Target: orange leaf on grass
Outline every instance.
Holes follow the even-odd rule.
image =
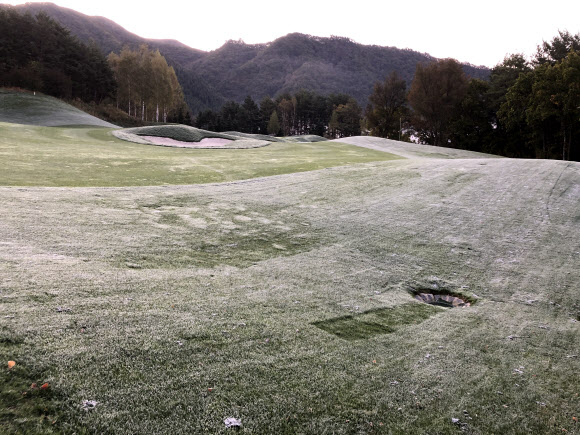
[[[8,369],[12,369],[15,365],[16,364],[15,361],[8,361]]]
[[[45,390],[49,388],[49,383],[44,383],[40,388],[43,390]]]

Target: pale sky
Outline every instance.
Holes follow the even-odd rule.
[[[515,0],[489,0],[482,2],[447,0],[399,0],[395,2],[386,0],[331,1],[301,0],[284,1],[260,0],[172,0],[150,1],[96,0],[54,0],[55,4],[73,9],[88,15],[99,15],[111,19],[129,31],[146,38],[175,39],[191,47],[207,51],[217,49],[228,39],[241,39],[248,43],[264,43],[293,32],[322,36],[334,35],[348,37],[359,43],[408,48],[440,58],[452,57],[460,61],[491,67],[502,61],[506,54],[521,53],[529,57],[543,40],[551,40],[559,30],[567,30],[573,34],[580,32],[580,0],[527,1]],[[0,0],[0,3],[21,4],[25,2]]]

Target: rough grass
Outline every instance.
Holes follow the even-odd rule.
[[[116,126],[86,113],[58,99],[38,93],[34,95],[30,93],[18,91],[2,89],[0,87],[0,123],[27,124],[41,126],[74,126],[72,125],[107,127],[114,127]]]
[[[120,140],[113,136],[110,129],[90,128],[53,128],[0,123],[0,185],[31,186],[130,186],[226,182],[287,173],[293,173],[343,165],[400,158],[392,154],[339,143],[328,142],[312,144],[277,143],[261,148],[237,150],[211,150],[148,146]]]
[[[242,419],[241,433],[275,434],[430,433],[578,433],[580,377],[578,303],[579,276],[580,168],[577,163],[499,159],[441,149],[446,159],[415,155],[421,148],[374,139],[373,146],[411,158],[383,161],[213,185],[99,188],[0,187],[0,358],[1,362],[0,405],[6,409],[0,430],[4,433],[228,433],[223,420],[230,416]],[[35,168],[26,173],[30,185],[47,179],[31,156],[43,156],[43,147],[56,153],[57,143],[81,143],[87,161],[119,150],[117,141],[105,146],[95,143],[95,131],[63,130],[25,130],[29,141],[27,163]],[[472,307],[445,309],[418,303],[409,292],[434,285],[478,297]],[[31,382],[50,382],[50,396],[20,400]],[[177,150],[134,146],[144,158],[157,151],[156,166]],[[321,145],[292,144],[292,152],[321,150],[321,159],[338,151]],[[15,360],[22,372],[7,372],[7,360]],[[85,399],[99,402],[93,411],[82,410]],[[38,132],[55,135],[34,144]],[[195,251],[211,240],[213,252]],[[330,323],[333,334],[316,326]],[[117,182],[127,179],[115,174],[109,178]],[[236,154],[236,165],[248,164]]]

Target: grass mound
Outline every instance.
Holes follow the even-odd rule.
[[[183,144],[200,144],[198,146],[191,146],[196,148],[227,149],[246,149],[263,147],[269,145],[272,141],[255,138],[231,135],[227,134],[214,132],[183,125],[164,125],[156,126],[138,127],[116,131],[113,134],[120,139],[127,141],[144,144],[172,147],[183,147]],[[201,142],[205,139],[225,139],[232,142],[219,145],[206,145]],[[181,142],[182,144],[172,144],[159,141],[153,141],[151,137],[166,139]]]
[[[320,136],[314,135],[300,135],[296,136],[276,137],[267,135],[243,133],[234,131],[228,131],[223,134],[244,138],[251,139],[263,140],[271,142],[281,142],[304,143],[308,143],[323,142],[328,140]]]
[[[162,126],[157,126],[137,127],[123,130],[124,133],[140,136],[150,136],[170,138],[171,139],[184,142],[199,142],[203,139],[208,138],[219,138],[233,140],[238,139],[234,136],[209,131],[183,125],[164,125]]]
[[[271,142],[285,142],[285,140],[281,138],[267,135],[257,134],[244,133],[235,131],[226,131],[228,132],[224,132],[224,134],[240,138],[248,139],[252,139],[263,140]]]
[[[58,99],[45,95],[28,93],[23,91],[0,89],[0,122],[44,126],[83,126],[116,127],[116,126],[86,113]]]
[[[300,136],[296,136],[284,137],[283,140],[287,142],[304,143],[310,143],[321,142],[326,141],[326,139],[320,136],[314,135],[298,135]]]

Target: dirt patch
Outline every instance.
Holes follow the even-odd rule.
[[[227,139],[219,138],[204,138],[197,142],[188,142],[175,140],[167,137],[147,136],[140,136],[143,138],[152,143],[156,145],[179,147],[180,148],[205,148],[214,147],[218,148],[223,147],[230,144],[235,141]]]

